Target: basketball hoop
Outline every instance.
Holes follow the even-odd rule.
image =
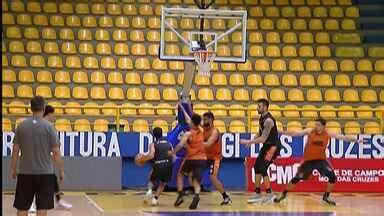
[[[211,65],[216,56],[216,53],[211,51],[203,50],[198,50],[193,52],[194,54],[194,58],[198,65],[198,74],[202,76],[210,76],[210,73]]]

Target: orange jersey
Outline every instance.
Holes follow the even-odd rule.
[[[326,130],[323,130],[320,134],[318,133],[314,130],[312,130],[309,135],[308,138],[307,143],[305,147],[304,154],[304,159],[305,161],[314,160],[325,160],[326,158],[326,153],[325,153],[330,137]]]
[[[192,135],[191,136],[188,141],[188,145],[187,143],[186,148],[187,153],[186,158],[188,160],[204,160],[208,159],[206,157],[204,145],[204,136],[203,132],[199,129],[191,129],[190,131]]]
[[[206,155],[208,160],[218,160],[222,159],[222,146],[220,136],[220,134],[217,139],[213,144],[208,147],[205,148]],[[207,141],[210,137],[215,129],[216,131],[217,129],[213,127],[211,128],[204,128],[204,140]]]

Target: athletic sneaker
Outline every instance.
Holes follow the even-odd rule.
[[[261,194],[257,194],[246,201],[248,202],[246,203],[252,204],[260,202],[263,200],[263,196],[262,198]]]
[[[153,196],[151,203],[152,206],[157,206],[159,204],[158,199],[157,199],[154,197]]]
[[[199,201],[200,200],[199,195],[195,195],[189,207],[189,209],[196,209],[198,205]]]
[[[66,210],[70,210],[72,207],[72,205],[61,199],[61,201],[60,199],[57,203],[56,209]]]
[[[30,213],[35,213],[36,211],[35,201],[34,199],[29,210],[27,211]]]
[[[145,195],[143,200],[145,204],[149,203],[153,197],[153,195],[152,190],[148,190]]]
[[[183,202],[184,200],[183,199],[183,195],[179,194],[174,204],[175,208],[176,207],[180,206]]]
[[[228,195],[226,198],[224,198],[220,205],[228,205],[232,203],[232,201]]]
[[[331,205],[335,206],[336,204],[336,202],[332,200],[329,199],[329,197],[323,196],[323,201],[330,205]]]
[[[263,204],[267,204],[273,202],[273,200],[277,197],[272,193],[267,193],[267,194],[262,201]]]

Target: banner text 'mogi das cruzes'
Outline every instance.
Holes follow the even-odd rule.
[[[62,144],[61,151],[64,156],[95,157],[132,157],[138,153],[147,153],[149,144],[152,142],[152,136],[148,133],[141,133],[109,132],[105,133],[101,132],[59,132],[59,137]],[[340,141],[342,140],[331,139],[327,151],[327,156],[331,158],[368,159],[384,159],[384,135],[364,135],[359,135],[359,139],[364,139],[364,144],[360,144]],[[261,145],[254,145],[249,148],[239,144],[239,139],[247,139],[254,135],[246,133],[242,134],[225,133],[221,135],[222,143],[222,153],[224,158],[232,158],[257,157]],[[283,135],[279,136],[283,146],[280,153],[282,158],[291,157],[302,157],[307,137],[294,137]],[[7,156],[11,155],[14,132],[3,132],[3,156]]]

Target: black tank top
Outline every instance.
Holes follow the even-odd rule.
[[[168,152],[172,150],[172,147],[168,141],[164,139],[160,139],[160,140],[155,141],[155,146],[154,144],[155,150],[155,154],[153,159],[153,163],[155,164],[172,163],[172,157]]]
[[[268,137],[264,144],[265,145],[274,145],[280,147],[281,145],[280,138],[279,140],[278,134],[276,122],[273,116],[268,112],[265,116],[261,115],[260,119],[259,120],[259,135],[261,135],[264,128],[264,122],[269,118],[273,120],[274,126],[272,127]]]

